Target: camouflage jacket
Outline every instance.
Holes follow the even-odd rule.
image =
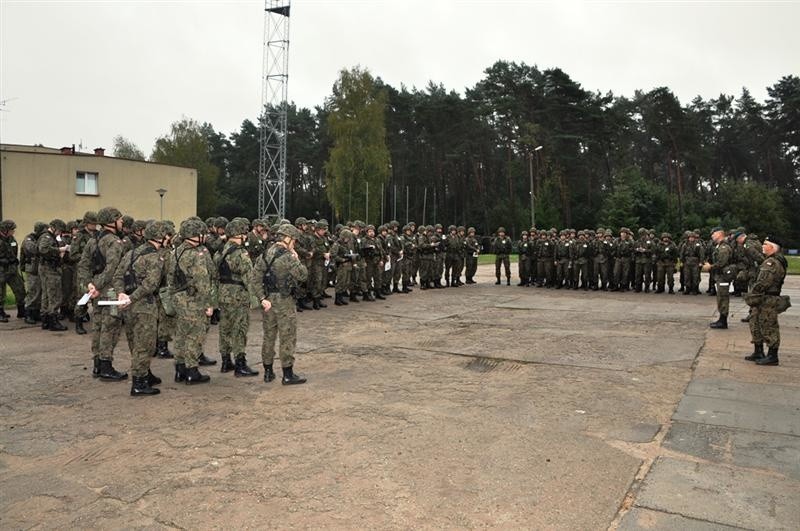
[[[213,266],[208,249],[204,245],[194,246],[184,241],[175,251],[175,257],[172,263],[173,267],[167,271],[168,283],[175,290],[176,302],[181,298],[185,299],[183,302],[196,308],[207,308],[212,307],[212,281],[210,271]],[[211,267],[208,266],[211,260]]]
[[[13,236],[0,236],[0,270],[16,270],[17,266],[19,263],[17,242]]]
[[[113,276],[124,253],[121,239],[115,233],[108,231],[96,232],[94,237],[89,240],[82,253],[78,266],[78,286],[81,291],[85,290],[90,281],[98,291],[102,292],[112,287]],[[104,267],[100,269],[99,264],[95,264],[95,250],[99,250],[99,254],[105,262]]]
[[[756,281],[751,291],[755,294],[780,295],[788,264],[785,258],[782,254],[776,254],[765,259],[759,269],[759,273]]]
[[[38,255],[40,259],[40,265],[45,265],[51,268],[56,268],[60,267],[62,261],[59,249],[62,245],[60,236],[56,236],[48,230],[45,230],[39,238],[37,244]]]
[[[256,298],[260,301],[266,298],[283,297],[291,297],[295,288],[307,279],[308,271],[304,264],[282,245],[273,245],[263,256],[259,258],[253,268],[251,281],[254,287]],[[272,278],[274,285],[268,285],[268,278]]]
[[[157,300],[157,292],[162,283],[164,272],[164,259],[161,253],[150,244],[129,251],[122,257],[113,277],[112,284],[117,293],[128,293],[132,304],[127,311],[138,313],[158,313],[158,308],[155,304]],[[130,271],[132,284],[126,286],[126,275]]]
[[[252,284],[252,273],[253,264],[243,245],[228,241],[222,251],[213,258],[218,275],[219,288],[218,286],[219,302],[223,304],[248,304],[249,293],[255,294],[255,290]]]

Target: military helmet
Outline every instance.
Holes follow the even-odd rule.
[[[16,225],[14,221],[10,219],[7,219],[0,222],[0,231],[5,231],[7,232],[16,229]]]
[[[385,224],[378,226],[378,232],[384,232],[384,231],[388,232],[389,230],[389,226]]]
[[[476,233],[476,229],[474,227],[470,227],[467,229],[467,233],[470,234],[470,233],[472,234]]]
[[[370,230],[374,232],[376,229],[374,225],[370,224],[366,226],[366,231],[370,231]]]
[[[353,234],[351,230],[347,228],[342,228],[339,233],[339,238],[343,240],[352,239],[354,235]]]
[[[392,220],[389,222],[389,226],[393,228],[398,228],[399,226],[399,222],[396,220]]]
[[[226,224],[225,229],[225,235],[230,238],[242,235],[247,232],[247,226],[242,222],[238,220],[232,220]]]
[[[73,229],[78,228],[78,222],[74,220],[71,220],[66,223],[66,231],[70,233]]]
[[[132,216],[128,215],[124,215],[123,217],[122,215],[122,224],[123,228],[131,229],[134,222],[134,218]]]
[[[147,222],[143,220],[135,220],[132,224],[131,228],[134,232],[143,230],[146,228]]]
[[[121,212],[117,209],[113,207],[105,207],[98,211],[97,216],[97,223],[104,225],[110,225],[115,223],[118,219],[122,217]]]
[[[54,218],[49,224],[49,228],[50,227],[57,231],[66,231],[66,225],[64,221],[58,218]]]
[[[98,223],[98,215],[96,212],[92,211],[86,211],[82,219],[83,224],[94,224]]]
[[[661,239],[672,239],[672,235],[671,234],[667,232],[663,232],[661,235]]]
[[[642,227],[640,227],[637,232],[638,232],[639,236],[640,235],[644,234],[648,232],[646,228]]]
[[[47,228],[47,224],[41,221],[37,221],[34,225],[34,234],[39,235]]]
[[[413,227],[415,227],[418,225],[415,223],[416,222],[412,220],[411,222],[410,220],[408,224]]]
[[[223,216],[215,217],[210,226],[214,228],[220,228],[225,229],[229,221],[226,217]]]
[[[353,223],[353,226],[358,228],[360,229],[364,229],[366,225],[363,221],[359,220],[355,220]]]
[[[605,229],[604,234],[605,237],[609,237],[609,236],[613,237],[613,231],[610,229]]]
[[[458,226],[457,229],[457,231],[461,232],[465,232],[466,230],[467,229],[463,226]]]
[[[503,227],[499,227],[497,230],[497,233],[505,233],[506,231],[507,230]]]
[[[184,239],[199,237],[208,232],[208,227],[201,219],[188,219],[181,223],[179,233],[180,237]]]
[[[524,230],[521,232],[521,236],[527,236],[529,235],[528,231]]]
[[[448,232],[458,231],[455,225],[449,225],[448,228]]]
[[[286,236],[295,239],[299,238],[301,234],[299,230],[294,226],[290,224],[283,224],[277,229],[276,234],[280,236]]]
[[[168,224],[162,221],[150,221],[144,229],[143,237],[147,240],[154,240],[159,241],[164,239],[169,234],[169,228]]]
[[[304,225],[302,224],[307,224],[308,222],[307,218],[300,216],[301,217],[297,217],[294,223],[295,226]]]
[[[258,226],[261,227],[267,226],[267,223],[263,220],[259,218],[257,218],[252,221],[252,227],[254,228]]]
[[[432,225],[427,225],[426,230],[430,232],[433,232],[435,229],[436,228]]]
[[[318,221],[314,224],[314,228],[315,230],[322,229],[328,229],[329,225],[327,221],[323,219]]]

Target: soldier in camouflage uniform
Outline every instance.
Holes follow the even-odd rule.
[[[100,228],[84,249],[78,264],[78,284],[81,290],[89,293],[93,304],[92,320],[93,324],[92,343],[93,365],[93,377],[108,381],[119,381],[127,379],[127,373],[117,371],[113,366],[113,355],[122,327],[122,321],[118,314],[118,308],[97,305],[101,297],[107,300],[117,300],[117,294],[113,287],[113,277],[123,255],[123,244],[118,234],[122,229],[122,215],[115,207],[105,207],[98,212],[97,217]]]
[[[375,227],[369,224],[366,229],[366,235],[361,240],[360,254],[364,257],[365,267],[365,281],[366,289],[362,292],[364,301],[374,301],[377,299],[386,300],[379,291],[383,266],[383,251],[375,234]]]
[[[733,261],[733,251],[727,239],[725,231],[721,227],[717,227],[712,230],[711,238],[714,243],[712,258],[711,271],[715,274],[717,306],[717,310],[719,314],[718,320],[710,324],[710,328],[717,329],[728,329],[727,320],[729,309],[729,289],[736,275],[736,267]]]
[[[25,318],[25,300],[26,294],[23,280],[19,272],[19,249],[14,234],[17,226],[13,220],[3,220],[0,224],[0,322],[8,322],[9,316],[4,312],[3,303],[6,292],[6,284],[10,287],[15,297],[18,311],[17,318],[21,319]]]
[[[548,288],[552,288],[554,284],[553,275],[553,268],[555,261],[555,257],[556,247],[551,239],[550,233],[543,229],[539,234],[540,241],[538,246],[537,261],[537,271],[538,287],[546,286]]]
[[[492,250],[495,255],[495,265],[496,285],[501,285],[501,264],[503,268],[504,266],[507,283],[510,287],[510,279],[511,275],[510,268],[510,261],[509,257],[513,249],[513,243],[511,239],[506,236],[506,230],[502,227],[498,227],[497,234],[492,243]]]
[[[324,294],[327,283],[327,267],[330,263],[331,259],[331,246],[327,232],[329,226],[327,220],[319,220],[314,225],[314,232],[311,241],[311,250],[313,255],[308,268],[308,286],[310,294],[312,298],[312,307],[316,310],[328,307],[323,301]]]
[[[564,287],[570,288],[570,280],[572,264],[571,259],[572,258],[570,244],[566,231],[561,231],[559,238],[555,245],[556,253],[555,252],[556,278],[556,289],[560,289]]]
[[[403,227],[403,236],[401,237],[402,253],[402,258],[399,263],[402,271],[402,287],[401,292],[406,294],[412,292],[411,285],[412,275],[414,272],[414,263],[417,258],[418,253],[417,244],[417,239],[413,232],[413,228],[408,224]]]
[[[518,255],[518,268],[519,282],[516,286],[528,286],[530,283],[530,264],[529,251],[530,243],[528,231],[522,231],[521,235],[521,239],[518,243],[517,249]]]
[[[335,305],[340,306],[349,304],[345,299],[352,284],[351,278],[353,265],[357,253],[355,247],[355,242],[353,232],[344,227],[339,233],[338,241],[331,247],[331,256],[336,265],[335,300]],[[350,299],[354,302],[359,302],[352,293]]]
[[[260,255],[264,253],[267,247],[267,241],[269,237],[269,231],[267,223],[259,218],[252,221],[252,230],[248,232],[244,245],[252,261],[255,261]]]
[[[141,245],[127,252],[120,261],[113,278],[114,289],[119,293],[118,300],[126,303],[122,308],[126,333],[130,337],[132,384],[130,396],[149,396],[161,393],[155,386],[161,383],[161,379],[151,373],[150,366],[150,358],[156,345],[159,310],[158,290],[164,275],[164,259],[160,251],[166,239],[166,231],[163,222],[156,221],[147,226],[143,232]]]
[[[199,218],[189,218],[182,223],[179,232],[182,241],[175,251],[174,268],[167,271],[168,281],[173,291],[173,303],[176,311],[175,334],[175,382],[184,381],[187,385],[210,382],[210,376],[200,373],[198,367],[198,353],[202,352],[202,348],[207,332],[208,319],[213,314],[212,293],[212,280],[208,265],[209,250],[203,245],[207,227]]]
[[[389,283],[385,283],[387,290],[393,293],[401,293],[400,287],[403,279],[402,270],[403,245],[401,240],[401,236],[398,232],[399,228],[399,223],[393,219],[387,226],[388,231],[386,235],[385,242],[389,256],[391,267],[388,275]]]
[[[222,250],[213,259],[218,272],[219,284],[219,303],[220,307],[219,342],[221,358],[221,372],[225,373],[233,370],[235,376],[256,376],[258,372],[251,369],[247,364],[245,351],[250,320],[249,310],[250,304],[250,294],[256,294],[251,282],[252,263],[243,245],[249,227],[244,222],[235,219],[226,225],[226,243]],[[234,355],[235,361],[231,360]]]
[[[752,341],[754,345],[754,353],[744,358],[749,361],[754,361],[759,365],[779,365],[778,353],[780,344],[780,333],[778,319],[778,315],[790,307],[788,297],[781,296],[781,291],[785,278],[788,264],[781,251],[783,246],[780,239],[768,236],[762,245],[762,250],[765,258],[760,266],[758,276],[752,287],[746,296],[745,301],[751,308],[751,318],[749,323]],[[769,351],[765,357],[763,346],[765,341]]]
[[[573,289],[579,289],[579,285],[584,291],[588,290],[591,282],[589,273],[592,257],[593,249],[588,240],[584,231],[578,231],[578,239],[574,246],[574,257],[575,255],[574,268],[576,273],[573,286]]]
[[[638,232],[639,236],[634,245],[634,291],[638,293],[644,288],[645,293],[649,293],[650,289],[652,266],[652,259],[655,243],[651,238],[646,228],[640,228]]]
[[[594,253],[593,263],[594,263],[593,273],[594,277],[594,283],[593,290],[599,290],[608,291],[610,282],[610,266],[614,253],[614,247],[613,234],[610,229],[598,229],[596,238],[593,243]]]
[[[448,235],[443,235],[444,271],[445,285],[449,287],[457,287],[461,284],[458,280],[457,269],[461,252],[463,247],[463,243],[458,235],[458,231],[455,225],[448,226]]]
[[[96,230],[97,218],[97,213],[88,210],[84,215],[82,221],[82,227],[73,238],[70,247],[69,254],[72,261],[76,264],[75,269],[75,296],[79,298],[84,294],[82,286],[78,284],[78,276],[77,265],[87,244],[94,236]],[[75,328],[76,335],[84,335],[87,333],[83,325],[88,319],[88,305],[74,306]]]
[[[417,246],[420,257],[419,275],[420,281],[420,289],[425,290],[435,288],[433,276],[435,267],[435,247],[432,238],[432,226],[420,226],[420,232],[417,238]]]
[[[620,228],[620,237],[615,246],[614,267],[614,282],[615,286],[613,291],[628,291],[630,284],[630,277],[631,261],[634,248],[634,243],[632,240],[632,231],[625,227]]]
[[[62,235],[63,242],[67,244],[68,250],[64,255],[62,259],[62,302],[60,308],[60,314],[71,321],[75,321],[74,313],[74,309],[78,300],[77,295],[76,281],[77,275],[77,263],[79,260],[79,256],[74,258],[70,251],[75,238],[79,232],[78,223],[71,219],[66,225],[66,233]]]
[[[440,224],[436,224],[433,229],[433,235],[432,239],[434,244],[434,266],[433,275],[435,287],[442,288],[446,287],[442,283],[442,279],[444,272],[444,268],[446,245],[446,236],[443,232],[443,226]]]
[[[294,373],[297,327],[296,306],[293,299],[293,290],[307,278],[307,270],[294,250],[295,241],[300,237],[300,232],[289,223],[280,226],[277,232],[278,240],[256,263],[253,272],[253,283],[256,288],[256,295],[266,312],[263,316],[263,328],[262,359],[265,370],[264,381],[269,382],[275,378],[273,363],[275,355],[275,344],[279,337],[280,360],[283,372],[282,385],[304,384],[307,379]]]
[[[671,234],[665,232],[661,234],[661,240],[657,247],[655,252],[657,267],[656,280],[657,284],[656,293],[664,293],[667,286],[670,294],[674,294],[674,274],[679,251],[678,248],[672,240]]]
[[[28,234],[23,241],[20,261],[25,273],[25,289],[26,293],[25,302],[25,316],[24,323],[34,325],[41,320],[41,315],[40,311],[41,303],[41,284],[39,273],[38,239],[47,226],[44,222],[38,221],[34,225],[34,229],[32,233]]]
[[[705,261],[706,253],[703,243],[699,239],[699,235],[695,232],[689,232],[686,242],[680,251],[680,258],[683,265],[683,274],[685,285],[684,295],[694,294],[699,296],[700,292],[700,265]]]
[[[295,250],[304,266],[309,270],[314,253],[312,248],[313,244],[312,237],[308,234],[309,220],[303,216],[296,218],[294,225],[299,230],[299,236],[295,244]],[[309,310],[313,308],[308,305],[307,299],[309,292],[306,282],[302,282],[296,289],[297,307],[297,311]]]
[[[457,226],[457,234],[459,241],[459,248],[456,255],[454,268],[455,267],[456,282],[458,286],[465,285],[460,279],[462,272],[464,272],[465,257],[466,251],[466,228],[463,226]]]
[[[38,249],[38,255],[40,259],[39,273],[42,286],[42,299],[41,303],[42,319],[42,329],[53,331],[63,331],[67,329],[59,320],[59,310],[63,301],[62,280],[62,257],[69,251],[66,243],[62,241],[62,235],[66,230],[66,224],[61,219],[54,219],[40,237],[37,243]]]
[[[476,284],[474,277],[477,271],[478,261],[478,257],[480,253],[480,244],[476,236],[476,229],[470,226],[467,230],[467,235],[464,242],[465,246],[464,252],[465,256],[465,270],[466,284]]]
[[[762,244],[755,235],[749,235],[743,230],[736,235],[737,251],[735,252],[738,272],[737,277],[741,284],[741,288],[742,292],[749,292],[756,280],[758,275],[758,271],[765,258],[762,249]],[[752,314],[748,314],[741,322],[749,322]]]

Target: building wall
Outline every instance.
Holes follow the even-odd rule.
[[[87,154],[68,154],[12,150],[0,151],[2,194],[2,219],[14,219],[18,227],[16,235],[18,240],[31,231],[35,221],[47,222],[58,217],[65,221],[81,218],[87,210],[96,211],[105,206],[113,206],[136,219],[160,219],[160,198],[156,190],[162,188],[167,190],[163,200],[163,217],[177,222],[196,214],[197,174],[195,169]],[[78,172],[98,173],[98,195],[80,195],[76,193],[76,177]]]

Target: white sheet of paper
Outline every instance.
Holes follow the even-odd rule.
[[[390,271],[391,269],[391,262],[387,261],[385,264],[384,269],[384,271]]]
[[[90,295],[89,293],[85,293],[79,300],[77,303],[78,306],[82,306],[86,305],[89,301],[90,299]]]
[[[98,304],[100,306],[120,306],[124,305],[128,301],[120,301],[116,300],[118,301],[99,301]]]

